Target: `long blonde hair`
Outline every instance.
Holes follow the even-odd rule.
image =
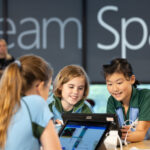
[[[47,83],[52,76],[52,69],[41,57],[33,55],[27,55],[29,56],[24,56],[20,57],[19,61],[11,64],[6,68],[4,72],[0,81],[0,148],[4,148],[6,142],[7,136],[7,130],[9,126],[12,117],[20,107],[20,102],[21,96],[25,95],[25,93],[28,89],[32,88],[33,82],[37,80],[44,81],[46,85]]]

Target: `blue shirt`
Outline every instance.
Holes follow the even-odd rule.
[[[40,146],[39,139],[45,127],[46,127],[50,120],[53,116],[49,109],[48,105],[47,104],[43,98],[37,95],[32,95],[28,96],[22,97],[21,101],[21,105],[19,109],[12,118],[9,126],[7,134],[7,138],[5,148],[5,150],[40,150]]]

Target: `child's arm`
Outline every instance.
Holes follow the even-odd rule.
[[[130,126],[131,125],[127,126],[126,126],[121,129],[122,133],[122,139],[125,139],[127,133],[127,141],[134,142],[138,142],[144,140],[146,134],[150,126],[150,121],[138,121],[138,124],[136,128],[136,131],[131,131]]]
[[[44,130],[40,138],[40,140],[42,145],[42,149],[45,150],[50,150],[48,149],[55,150],[61,150],[61,145],[57,134],[54,127],[52,120],[50,120],[49,124],[47,126]]]

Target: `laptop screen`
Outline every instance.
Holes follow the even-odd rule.
[[[63,150],[96,150],[101,145],[108,130],[109,124],[96,122],[77,121],[76,121],[67,121],[63,128],[60,130],[59,134],[60,140],[62,147]]]

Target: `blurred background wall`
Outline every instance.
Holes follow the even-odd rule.
[[[89,97],[93,98],[96,101],[95,112],[105,112],[107,98],[109,95],[106,88],[104,79],[101,73],[101,65],[107,63],[112,59],[118,57],[127,58],[134,68],[134,72],[137,78],[141,82],[143,86],[149,87],[150,81],[150,70],[148,66],[150,66],[150,38],[149,34],[150,24],[150,8],[149,10],[150,0],[116,0],[49,0],[0,0],[0,38],[5,38],[8,43],[9,53],[13,55],[16,58],[22,55],[32,53],[43,57],[50,62],[54,69],[54,77],[63,66],[71,64],[78,64],[84,67],[89,77],[91,85],[91,88]]]

